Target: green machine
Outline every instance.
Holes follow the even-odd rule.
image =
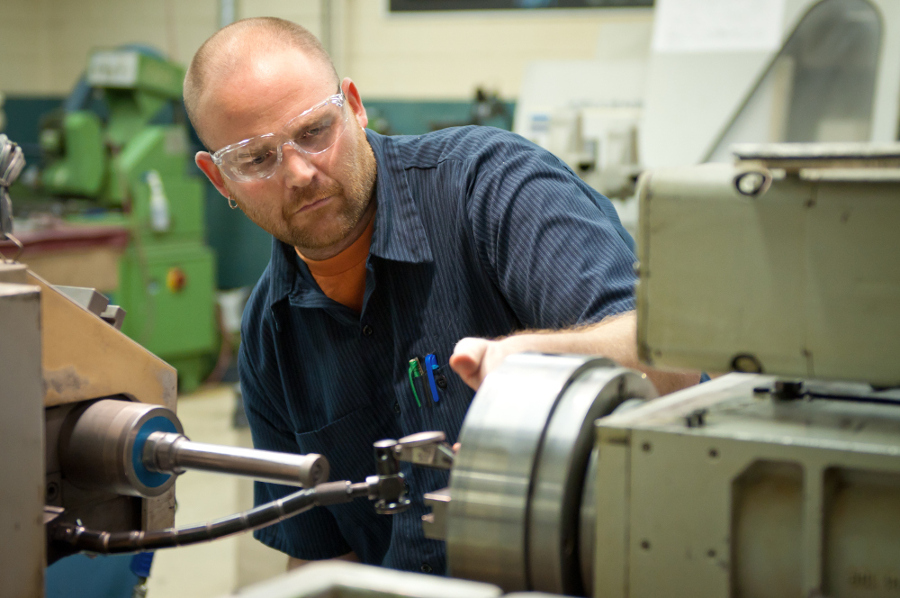
[[[121,331],[177,368],[182,390],[198,387],[216,352],[219,342],[214,309],[215,257],[205,242],[204,189],[201,179],[190,172],[193,164],[186,125],[172,115],[180,114],[184,68],[141,50],[98,50],[91,55],[85,81],[96,104],[98,99],[108,114],[98,114],[99,110],[69,110],[48,118],[41,129],[40,142],[45,162],[39,181],[44,193],[58,196],[89,199],[92,209],[67,218],[71,221],[125,227],[129,232],[129,242],[118,263],[118,289],[111,290],[116,302],[128,312]],[[99,210],[101,217],[87,214]]]

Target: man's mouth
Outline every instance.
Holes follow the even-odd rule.
[[[318,199],[305,204],[299,208],[298,213],[300,213],[311,210],[315,209],[322,206],[329,201],[333,197],[329,195],[323,198]]]

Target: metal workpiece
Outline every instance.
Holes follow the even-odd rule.
[[[578,520],[585,466],[592,446],[591,423],[629,398],[652,398],[657,392],[642,374],[620,368],[607,359],[579,356],[555,356],[524,354],[511,356],[486,379],[471,406],[460,435],[461,446],[451,473],[446,535],[449,571],[455,576],[498,583],[505,591],[537,590],[562,593],[582,593],[578,557]]]
[[[53,287],[77,304],[94,314],[114,327],[115,329],[120,330],[124,321],[126,311],[119,306],[111,305],[108,298],[94,288],[57,285]]]
[[[145,441],[142,457],[145,466],[152,471],[168,474],[180,474],[187,470],[197,470],[247,476],[257,480],[303,487],[311,487],[328,480],[330,465],[324,456],[316,454],[301,455],[193,442],[183,435],[169,432],[152,432]]]
[[[451,497],[447,535],[448,571],[454,576],[496,583],[506,591],[527,590],[527,517],[530,481],[538,451],[540,438],[558,396],[577,372],[587,367],[588,359],[581,357],[561,357],[555,361],[543,356],[523,354],[511,356],[484,380],[470,407],[459,437],[461,446],[450,481]]]
[[[174,476],[148,470],[143,463],[143,448],[147,437],[154,432],[161,431],[180,433],[184,430],[172,410],[157,405],[112,399],[104,399],[73,410],[64,424],[60,435],[59,458],[63,476],[71,483],[84,489],[99,490],[130,496],[159,496],[175,483]]]

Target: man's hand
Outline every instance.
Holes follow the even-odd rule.
[[[697,383],[700,377],[698,372],[669,372],[653,369],[639,362],[637,357],[636,334],[636,315],[633,311],[610,317],[597,324],[559,331],[526,331],[496,340],[465,338],[459,341],[449,361],[451,368],[473,389],[478,390],[485,377],[497,367],[510,354],[528,351],[548,353],[567,353],[606,356],[623,366],[645,372],[656,387],[660,395],[666,394]]]
[[[456,344],[453,355],[449,359],[450,366],[463,380],[470,387],[477,391],[487,374],[494,370],[511,351],[506,350],[502,340],[493,340],[468,337],[462,339]]]

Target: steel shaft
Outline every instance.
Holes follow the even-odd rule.
[[[154,432],[148,436],[143,453],[144,464],[149,469],[160,472],[178,474],[188,470],[198,470],[247,476],[259,480],[310,488],[328,480],[329,464],[325,457],[317,454],[297,455],[243,448],[230,447],[194,442],[179,433]]]

